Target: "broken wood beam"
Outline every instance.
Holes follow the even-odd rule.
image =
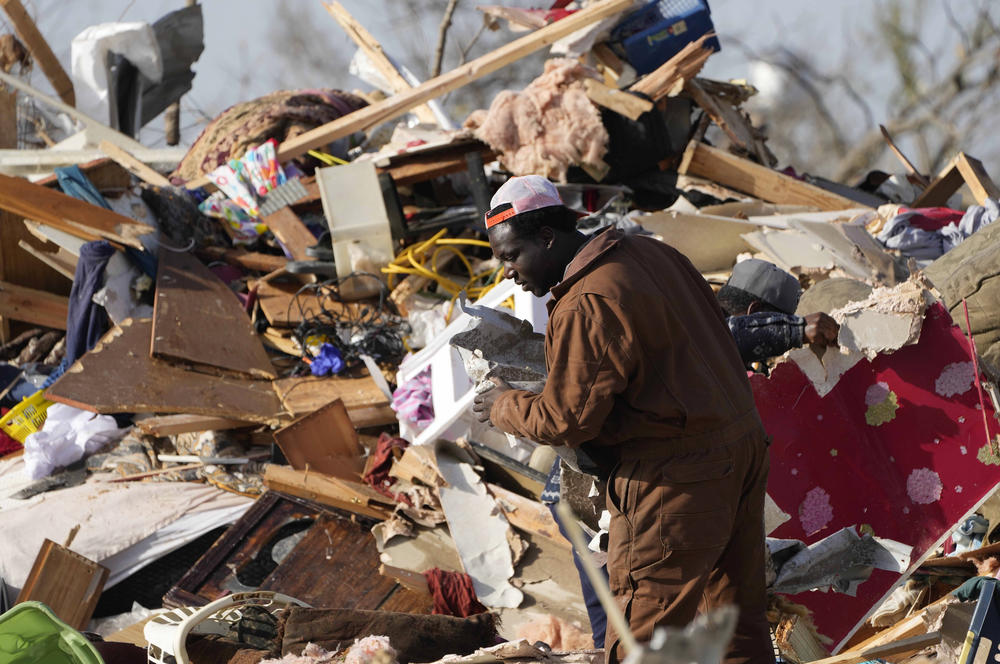
[[[430,596],[432,595],[425,576],[420,573],[389,565],[382,563],[379,568],[379,574],[385,577],[392,579],[405,588],[412,591]]]
[[[335,478],[315,471],[296,470],[288,466],[269,464],[265,466],[263,477],[265,485],[271,490],[309,500],[379,520],[385,520],[392,516],[394,506],[389,499],[383,496],[367,485]]]
[[[637,120],[640,116],[652,109],[654,105],[651,101],[627,91],[608,86],[594,79],[586,78],[583,83],[588,97],[592,102],[616,112],[633,120]]]
[[[153,169],[124,149],[106,140],[102,140],[98,146],[101,151],[118,164],[147,184],[164,187],[172,186],[169,180],[163,175]]]
[[[949,198],[959,190],[963,183],[968,185],[977,203],[982,206],[987,198],[1000,198],[1000,189],[991,179],[980,161],[960,151],[942,170],[913,203],[912,208],[945,206]]]
[[[0,174],[0,207],[22,217],[48,225],[85,240],[92,240],[100,237],[139,249],[143,248],[138,236],[155,232],[155,228],[112,211],[86,202],[23,179]]]
[[[15,604],[27,601],[40,601],[50,608],[59,619],[78,630],[85,630],[93,614],[109,573],[108,569],[50,540],[45,539]]]
[[[26,252],[71,281],[75,279],[75,271],[78,258],[65,249],[48,242],[49,246],[56,246],[56,251],[49,251],[36,247],[32,243],[25,239],[19,239],[18,246]]]
[[[379,42],[336,0],[322,3],[328,13],[333,17],[373,65],[382,75],[395,93],[401,93],[412,89],[412,85],[408,82],[392,63]],[[421,122],[437,125],[438,121],[432,109],[426,104],[421,104],[414,109],[414,113]]]
[[[652,72],[645,76],[630,87],[630,91],[647,96],[655,102],[665,97],[673,96],[680,92],[687,81],[694,78],[701,70],[708,58],[715,50],[703,46],[705,41],[715,36],[713,31],[684,46],[680,51]]]
[[[862,207],[856,202],[794,178],[762,165],[700,142],[692,142],[686,151],[681,173],[704,178],[771,203],[809,205],[824,211],[842,210]]]
[[[316,238],[294,212],[286,206],[271,214],[264,216],[262,220],[292,256],[293,260],[309,261],[314,259],[306,253],[306,249],[316,244]]]
[[[171,415],[158,415],[136,420],[135,424],[139,430],[146,434],[158,437],[164,437],[186,433],[210,431],[228,430],[256,426],[251,422],[221,417],[189,414],[173,414]]]
[[[809,664],[860,664],[871,660],[882,659],[892,656],[900,657],[904,655],[911,655],[925,648],[937,645],[941,642],[942,637],[941,632],[935,631],[924,634],[920,634],[874,646],[858,651],[849,652],[813,661]]]
[[[48,80],[62,101],[71,106],[75,106],[75,93],[72,81],[32,19],[23,6],[20,0],[0,0],[0,4],[8,15],[18,37],[25,45],[33,58],[39,65]]]
[[[631,8],[633,0],[601,0],[573,14],[537,30],[459,67],[409,90],[353,112],[289,139],[279,145],[277,157],[281,163],[345,136],[367,129],[407,113],[414,107],[466,85],[525,57],[582,28],[590,25],[604,18]],[[197,188],[209,182],[209,177],[203,176],[187,183],[187,188]]]
[[[0,281],[0,317],[12,319],[60,330],[67,330],[68,298],[45,291],[15,285],[8,282]]]

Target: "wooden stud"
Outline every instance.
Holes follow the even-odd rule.
[[[68,298],[43,291],[15,285],[8,282],[0,281],[0,316],[47,327],[59,330],[67,329]]]
[[[616,112],[633,120],[637,120],[639,117],[653,108],[653,102],[628,92],[608,86],[594,79],[584,79],[584,85],[588,98],[594,103]]]
[[[104,139],[99,145],[99,149],[114,161],[144,182],[155,186],[170,187],[171,183],[167,178],[150,167],[122,148]]]
[[[690,153],[690,160],[686,167],[687,174],[705,178],[768,202],[786,204],[812,205],[822,210],[839,210],[862,207],[856,202],[796,179],[764,166],[703,143],[695,143]]]
[[[34,59],[38,64],[60,98],[68,105],[75,106],[75,94],[72,81],[51,49],[48,43],[39,31],[35,23],[24,8],[20,0],[0,0],[0,4],[8,15],[19,39],[23,42]]]
[[[468,63],[409,90],[392,96],[381,102],[363,108],[285,141],[279,147],[277,157],[279,161],[287,161],[344,136],[367,129],[405,114],[418,105],[471,83],[527,56],[580,29],[631,7],[633,0],[601,0],[575,13],[505,45]],[[186,183],[188,188],[197,188],[210,181],[206,175]]]
[[[1000,198],[1000,189],[991,179],[980,161],[960,151],[927,187],[913,203],[912,208],[945,206],[949,198],[964,184],[968,185],[977,203],[982,205],[987,198]]]
[[[162,437],[194,432],[228,430],[254,426],[251,422],[214,416],[187,414],[174,414],[172,415],[158,415],[137,420],[136,425],[143,433],[154,436]]]
[[[75,270],[77,261],[77,257],[61,247],[56,246],[56,251],[47,251],[38,248],[32,244],[29,240],[22,239],[17,241],[19,247],[71,281],[75,279]]]
[[[903,655],[913,654],[925,648],[937,645],[941,642],[941,632],[935,631],[917,635],[865,649],[860,651],[840,654],[811,662],[811,664],[860,664],[867,661],[886,658],[892,656],[898,658]]]
[[[267,464],[263,476],[264,483],[270,490],[303,498],[379,520],[390,519],[394,506],[390,500],[366,485],[329,476],[314,471],[310,472],[295,470],[288,466]]]

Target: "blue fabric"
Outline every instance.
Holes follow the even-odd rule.
[[[345,364],[339,350],[333,345],[325,342],[321,347],[319,353],[313,360],[310,366],[312,375],[317,376],[323,376],[340,373],[344,368]]]
[[[73,197],[110,210],[112,208],[77,165],[59,167],[54,169],[60,187],[64,193]]]
[[[92,302],[93,294],[101,288],[105,267],[115,250],[107,241],[101,240],[86,243],[81,248],[69,300],[67,319],[66,350],[65,360],[68,366],[94,346],[109,328],[108,319],[104,308]]]

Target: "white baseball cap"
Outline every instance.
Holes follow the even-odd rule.
[[[544,208],[564,205],[555,186],[547,178],[537,175],[512,177],[500,187],[491,199],[491,209],[485,214],[485,222],[488,229],[521,213]]]

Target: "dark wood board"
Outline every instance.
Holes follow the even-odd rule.
[[[255,378],[272,379],[277,377],[268,355],[235,294],[196,258],[186,253],[160,250],[150,352],[153,357],[185,363],[199,369],[222,370]]]
[[[94,611],[109,573],[108,569],[46,538],[15,603],[33,600],[43,602],[64,622],[80,631],[86,628]]]
[[[214,376],[184,369],[150,357],[149,351],[152,321],[146,319],[136,321],[128,320],[113,329],[90,351],[78,360],[45,392],[48,399],[99,413],[124,413],[149,412],[165,414],[182,413],[223,417],[261,423],[272,423],[279,419],[281,406],[270,382],[222,376]]]
[[[361,477],[364,464],[362,457],[364,452],[342,399],[335,399],[316,410],[299,418],[290,424],[274,432],[274,439],[293,468],[297,470],[315,470],[330,476],[357,482]]]

